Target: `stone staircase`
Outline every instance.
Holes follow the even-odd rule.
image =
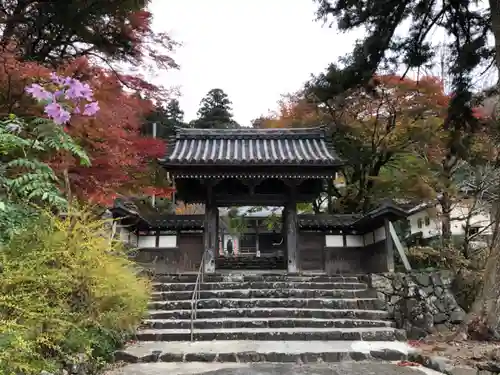
[[[406,357],[406,336],[404,331],[396,329],[385,310],[384,302],[378,299],[375,291],[371,289],[357,277],[313,275],[309,276],[296,276],[279,274],[227,275],[216,274],[205,276],[197,306],[197,316],[194,322],[194,342],[190,342],[191,312],[191,301],[197,275],[158,275],[155,279],[149,317],[137,333],[137,342],[124,350],[117,353],[117,359],[132,362],[184,362],[188,361],[249,362],[305,362],[316,361],[335,362],[343,360],[381,359],[398,360]]]

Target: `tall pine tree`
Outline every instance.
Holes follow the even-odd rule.
[[[186,125],[183,120],[184,114],[183,110],[180,107],[180,102],[176,99],[172,99],[165,105],[159,105],[146,119],[143,129],[143,134],[151,136],[153,133],[153,123],[157,123],[157,132],[156,134],[158,138],[166,139],[175,134],[175,128],[180,127],[185,127]]]
[[[495,63],[500,71],[500,3],[496,0],[481,2],[473,0],[450,1],[420,0],[313,0],[319,5],[317,14],[320,19],[335,22],[341,31],[349,31],[363,27],[367,32],[365,38],[357,43],[342,69],[332,65],[326,73],[316,78],[309,88],[315,99],[323,103],[330,103],[335,99],[340,101],[348,90],[362,85],[372,89],[378,83],[371,78],[381,68],[399,70],[418,69],[432,64],[436,48],[435,37],[437,29],[448,37],[446,47],[450,50],[449,71],[452,94],[443,128],[448,135],[442,163],[442,175],[450,182],[453,172],[460,161],[469,161],[475,132],[484,130],[473,111],[474,102],[473,87],[478,71]],[[491,338],[500,339],[500,239],[497,221],[486,269],[483,287],[468,315],[469,331],[488,332]],[[449,190],[446,183],[440,199],[442,218],[442,231],[444,242],[450,244],[451,235],[450,224],[451,201]],[[500,200],[494,204],[495,215],[500,221]],[[496,44],[492,47],[487,41],[493,35]],[[410,30],[403,34],[401,28]],[[465,324],[461,333],[467,332]],[[498,119],[498,112],[493,115]]]
[[[211,129],[225,129],[238,128],[239,126],[233,119],[232,109],[231,107],[232,103],[229,99],[227,94],[221,89],[216,88],[209,91],[206,96],[202,99],[198,113],[198,118],[191,123],[192,126],[196,128]]]

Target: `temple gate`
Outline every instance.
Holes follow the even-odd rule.
[[[298,269],[298,232],[297,203],[313,201],[322,191],[326,179],[334,179],[338,168],[345,163],[336,154],[324,127],[305,129],[179,129],[168,146],[168,154],[160,162],[174,179],[177,190],[177,198],[187,203],[205,203],[204,232],[204,246],[207,251],[204,266],[206,273],[213,273],[215,269],[215,256],[218,250],[218,207],[250,205],[283,206],[283,224],[288,272],[295,273]]]

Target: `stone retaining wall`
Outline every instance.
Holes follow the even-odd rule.
[[[465,312],[459,306],[450,290],[454,275],[449,271],[415,271],[407,273],[394,273],[374,274],[370,275],[370,284],[378,293],[379,298],[385,300],[391,319],[395,320],[397,327],[407,330],[408,339],[416,339],[424,337],[428,334],[448,330],[454,325],[461,323],[465,317]]]

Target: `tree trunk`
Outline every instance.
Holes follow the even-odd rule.
[[[467,318],[466,323],[467,327],[475,321],[483,325],[484,331],[488,333],[490,339],[500,339],[500,244],[499,235],[500,213],[500,198],[497,198],[493,204],[492,213],[492,220],[494,220],[493,231],[493,237],[491,242],[490,251],[484,272],[482,288],[475,301]],[[500,74],[500,0],[489,0],[492,22],[492,30],[495,38],[496,56],[496,64]],[[493,115],[498,117],[498,112],[495,108]],[[500,89],[500,82],[497,82],[497,89]]]
[[[489,0],[492,24],[492,31],[495,39],[496,61],[496,65],[500,74],[500,0]],[[496,116],[497,112],[495,109],[494,113]]]
[[[464,322],[457,332],[456,337],[466,338],[469,331],[479,336],[473,339],[489,339],[500,340],[500,243],[499,239],[500,209],[500,201],[498,198],[494,203],[494,213],[491,218],[494,220],[493,233],[493,238],[491,244],[490,253],[488,257],[483,275],[483,284]]]
[[[444,192],[442,196],[439,200],[441,208],[441,218],[442,234],[443,246],[448,246],[451,242],[451,204],[452,206],[451,198],[448,192]]]
[[[500,225],[500,199],[498,199],[494,202],[493,209],[493,213],[492,217],[494,221],[491,248],[487,261],[485,269],[484,284],[481,292],[480,297],[484,295],[485,300],[483,304],[485,308],[484,315],[486,319],[486,324],[489,330],[494,335],[495,339],[500,339],[500,239],[499,235]]]
[[[441,197],[438,199],[441,206],[442,240],[443,247],[448,247],[451,243],[451,225],[452,197],[451,193],[453,184],[452,180],[455,168],[458,160],[457,156],[450,152],[448,153],[442,162],[442,171],[441,176],[443,183],[443,191]]]
[[[483,275],[483,284],[464,322],[456,334],[454,338],[466,338],[469,330],[477,334],[482,333],[482,339],[500,339],[500,242],[499,238],[500,210],[500,198],[497,197],[492,207],[493,233],[490,249],[490,253],[488,257]],[[496,55],[496,64],[500,74],[500,0],[489,0],[492,22],[492,28],[495,39]],[[498,114],[496,110],[492,113],[496,118]],[[497,90],[500,89],[500,80],[497,84]],[[497,196],[500,191],[497,191]]]

